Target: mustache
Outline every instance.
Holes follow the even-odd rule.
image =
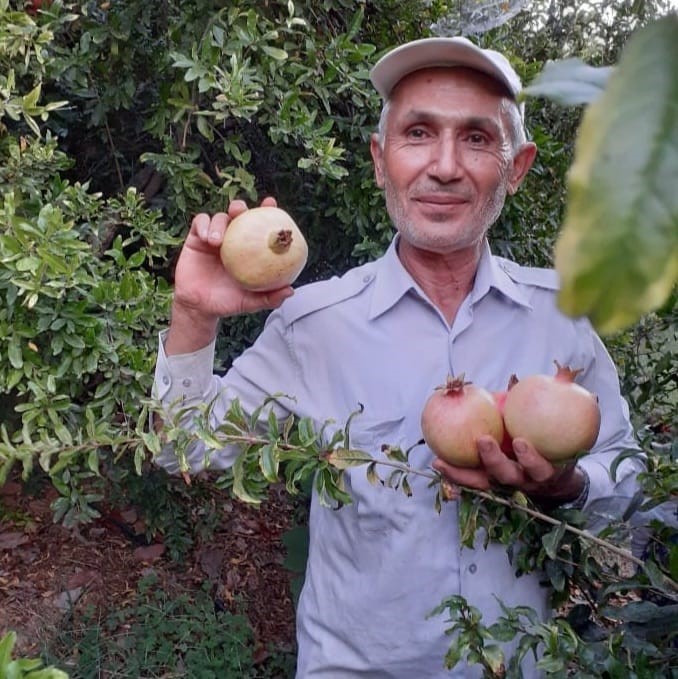
[[[446,198],[451,198],[468,201],[473,197],[472,192],[465,190],[461,190],[458,188],[449,188],[438,185],[436,186],[417,186],[412,189],[410,193],[410,198],[416,198],[420,196],[440,196]]]

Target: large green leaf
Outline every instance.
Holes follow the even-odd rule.
[[[543,96],[565,105],[589,104],[602,94],[613,70],[613,67],[591,67],[575,57],[546,63],[543,70],[531,84],[523,90],[523,94],[529,96]]]
[[[568,176],[568,198],[565,223],[555,249],[555,265],[563,281],[558,304],[569,315],[588,315],[596,328],[603,333],[613,332],[633,323],[644,314],[661,306],[668,297],[678,277],[678,67],[678,17],[673,15],[653,23],[637,32],[629,41],[603,95],[587,108],[577,137],[575,159]]]

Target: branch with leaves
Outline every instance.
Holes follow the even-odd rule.
[[[289,416],[281,425],[271,409],[264,415],[268,402],[263,404],[249,417],[244,413],[238,401],[234,399],[222,423],[215,427],[210,425],[212,404],[176,410],[171,425],[165,428],[162,441],[158,436],[151,444],[157,455],[167,445],[173,446],[186,480],[190,471],[190,450],[199,442],[203,451],[200,467],[209,467],[211,454],[236,446],[239,450],[231,467],[224,473],[235,497],[245,502],[258,504],[266,498],[269,485],[283,479],[289,493],[298,495],[306,480],[312,478],[321,503],[336,508],[353,500],[346,490],[344,475],[348,469],[365,466],[367,479],[374,485],[380,484],[411,496],[410,476],[419,476],[430,480],[430,487],[435,488],[434,507],[439,513],[443,502],[460,496],[462,503],[460,518],[463,543],[472,547],[476,529],[482,524],[484,528],[496,524],[503,517],[490,516],[488,508],[497,506],[549,527],[548,533],[542,529],[540,540],[548,558],[557,559],[562,538],[568,533],[611,553],[645,572],[653,586],[669,590],[678,603],[678,585],[649,562],[642,561],[628,550],[581,527],[586,522],[582,512],[568,510],[553,515],[544,513],[521,492],[503,494],[466,487],[454,488],[432,469],[416,469],[409,464],[410,453],[420,442],[405,450],[384,443],[381,448],[383,456],[377,459],[368,452],[352,448],[350,441],[351,425],[362,409],[353,413],[342,428],[336,428],[330,420],[317,430],[310,419]],[[182,425],[188,418],[193,418],[190,435]],[[481,508],[487,515],[480,520]],[[388,470],[382,477],[379,469]]]

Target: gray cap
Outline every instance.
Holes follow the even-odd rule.
[[[432,67],[461,66],[480,71],[494,78],[503,84],[515,99],[522,88],[520,79],[506,58],[500,53],[493,50],[480,48],[464,37],[437,37],[412,41],[395,48],[383,56],[373,67],[370,74],[371,82],[385,100],[399,81],[407,75],[421,69]]]

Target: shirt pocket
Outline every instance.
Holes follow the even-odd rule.
[[[391,467],[377,464],[375,471],[384,483],[370,481],[367,476],[367,465],[347,469],[347,489],[353,499],[359,529],[367,532],[386,535],[391,532],[402,530],[410,521],[414,513],[414,503],[412,498],[408,498],[401,488],[389,487],[386,482],[393,471]],[[382,450],[382,445],[405,446],[402,440],[402,428],[404,417],[387,419],[362,421],[360,417],[356,419],[350,430],[350,448],[368,452],[376,461],[388,459]]]

